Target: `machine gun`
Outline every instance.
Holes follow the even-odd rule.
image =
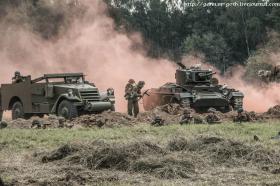
[[[206,74],[202,73],[199,73],[199,76],[202,78],[210,76],[217,74],[217,72],[213,72],[211,73]]]
[[[187,69],[187,68],[183,63],[179,62],[177,62],[177,65],[181,67],[183,69]]]

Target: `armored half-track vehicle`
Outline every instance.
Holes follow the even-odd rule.
[[[110,88],[105,92],[101,93],[95,85],[85,80],[84,74],[80,73],[68,73],[64,74],[47,74],[32,81],[31,76],[20,77],[20,81],[15,81],[11,84],[2,84],[0,91],[1,99],[0,103],[1,107],[0,110],[12,110],[12,119],[23,118],[27,119],[33,116],[37,116],[42,117],[46,114],[54,114],[70,119],[77,117],[80,115],[90,113],[100,113],[107,110],[115,110],[114,104],[115,104],[114,90]]]
[[[168,83],[158,88],[153,88],[147,91],[147,94],[143,98],[144,109],[148,111],[154,109],[155,107],[167,104],[174,103],[180,104],[182,107],[191,108],[195,109],[198,112],[206,112],[210,108],[214,108],[218,110],[223,112],[227,112],[233,109],[236,110],[243,108],[243,100],[244,96],[241,92],[234,89],[227,88],[227,85],[219,85],[217,79],[212,76],[215,74],[212,70],[202,70],[200,66],[188,68],[179,62],[178,64],[180,67],[176,72],[176,83]]]

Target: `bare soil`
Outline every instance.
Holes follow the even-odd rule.
[[[91,115],[84,115],[71,121],[64,122],[63,126],[59,125],[59,117],[53,116],[42,118],[32,118],[29,120],[18,119],[18,120],[8,122],[8,128],[21,128],[25,129],[27,128],[31,128],[33,120],[38,120],[43,127],[48,128],[57,128],[61,127],[74,128],[112,128],[126,126],[132,126],[141,123],[151,123],[156,116],[159,116],[164,121],[165,125],[174,124],[179,123],[180,116],[182,115],[184,109],[177,104],[173,104],[169,105],[166,105],[159,107],[149,112],[144,112],[139,114],[138,118],[134,118],[123,113],[113,112],[105,112],[101,114]],[[243,122],[258,122],[273,119],[280,119],[280,106],[278,105],[263,113],[247,112],[245,111],[243,114]],[[231,122],[236,121],[237,113],[233,111],[232,112],[226,113],[217,112],[215,113],[220,119],[221,117],[221,122]],[[191,110],[194,121],[197,124],[205,124],[207,123],[205,119],[208,114],[199,114],[194,112],[196,111]]]

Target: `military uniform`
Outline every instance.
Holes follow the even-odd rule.
[[[138,110],[139,110],[138,105],[138,101],[137,103],[133,97],[133,92],[135,88],[136,84],[135,86],[135,81],[131,79],[128,83],[125,88],[125,97],[128,102],[127,108],[128,114],[128,115],[133,116],[133,113]]]
[[[18,83],[23,82],[23,78],[20,73],[20,72],[16,71],[18,72],[15,72],[15,75],[12,79],[12,83]]]
[[[239,109],[238,112],[236,119],[235,117],[235,122],[243,123],[241,122],[246,120],[246,117],[244,113],[243,109]]]
[[[207,111],[210,113],[206,116],[206,120],[208,124],[212,124],[221,123],[221,119],[216,113],[216,109],[212,108],[211,108]]]
[[[141,93],[141,89],[144,87],[145,83],[144,81],[141,81],[137,84],[135,84],[135,82],[132,78],[128,83],[125,88],[125,97],[128,102],[127,111],[128,109],[128,114],[131,116],[137,117],[137,116],[139,113],[139,103],[138,105],[139,98],[143,97],[142,96]]]
[[[156,126],[163,126],[165,122],[160,116],[155,116],[152,122],[151,121],[151,125]]]
[[[194,122],[194,118],[192,116],[190,111],[186,110],[185,110],[183,114],[180,118],[180,123],[181,125],[186,124],[190,124]]]

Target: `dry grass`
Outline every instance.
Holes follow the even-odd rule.
[[[280,141],[269,139],[280,131],[280,123],[274,121],[269,123],[245,124],[233,124],[229,123],[220,125],[192,125],[188,126],[172,125],[158,128],[144,125],[111,129],[79,129],[71,130],[67,129],[31,130],[8,129],[0,131],[0,174],[4,181],[16,185],[29,184],[38,185],[42,184],[53,185],[57,184],[80,185],[92,184],[105,185],[231,185],[260,185],[264,184],[271,185],[280,184],[279,172],[280,164]],[[260,141],[254,141],[253,135],[259,136]]]

